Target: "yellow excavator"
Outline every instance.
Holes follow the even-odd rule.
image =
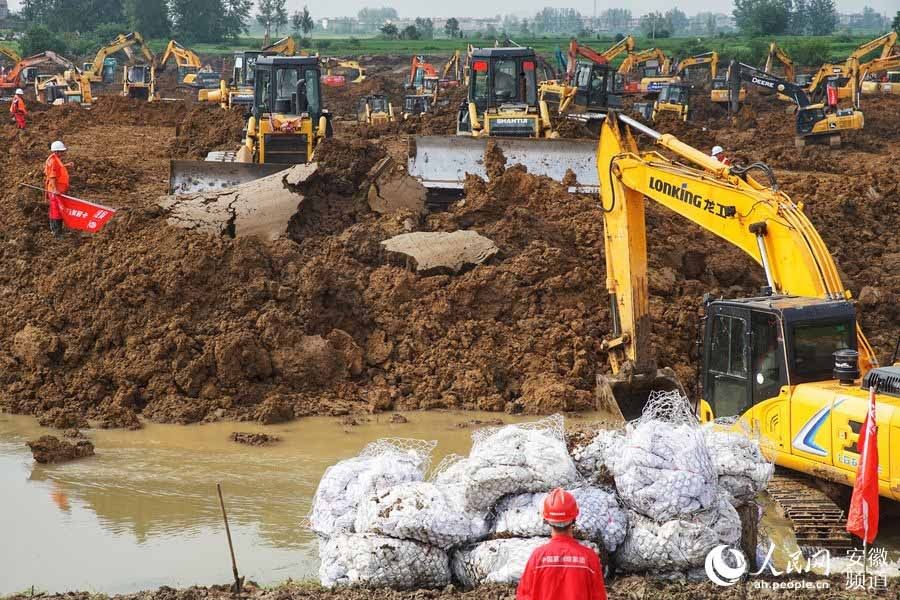
[[[20,62],[23,58],[15,50],[6,46],[0,45],[0,55],[4,56],[10,60],[14,65]]]
[[[779,76],[788,81],[795,82],[796,75],[793,60],[786,51],[779,47],[777,43],[774,41],[770,43],[764,68],[765,72],[770,74]],[[778,74],[775,69],[776,63],[780,63],[783,69],[782,74]]]
[[[71,71],[66,72],[66,79],[79,85],[83,104],[91,104],[95,101],[90,84],[103,81],[104,59],[120,51],[125,52],[129,59],[123,70],[123,96],[153,101],[157,99],[155,87],[155,57],[139,32],[132,32],[127,34],[120,34],[113,40],[98,50],[92,63],[85,63],[80,73]],[[134,62],[134,50],[139,52],[143,62]]]
[[[785,468],[848,486],[853,484],[860,451],[856,443],[867,412],[869,387],[878,381],[877,409],[880,495],[900,500],[900,437],[892,435],[900,426],[900,365],[879,368],[873,351],[857,321],[855,307],[826,246],[800,205],[778,190],[772,170],[759,162],[747,167],[727,166],[670,135],[661,134],[625,116],[611,116],[603,124],[595,162],[601,186],[607,265],[607,282],[613,325],[612,337],[603,343],[613,373],[598,377],[598,403],[628,418],[639,415],[648,389],[680,389],[670,370],[659,372],[651,354],[645,204],[647,200],[662,205],[745,252],[762,267],[768,285],[759,297],[707,300],[701,325],[702,359],[699,376],[702,390],[696,411],[700,421],[736,417],[747,430],[759,438],[765,453]],[[639,151],[631,130],[645,134],[669,154]]]
[[[656,122],[661,114],[667,113],[671,113],[684,122],[688,121],[690,114],[690,102],[691,86],[684,83],[668,83],[661,86],[658,96],[652,105],[651,120]]]
[[[347,60],[328,57],[323,57],[321,60],[325,76],[343,75],[350,83],[357,84],[366,80],[366,70],[357,60]]]
[[[275,54],[283,56],[293,56],[298,55],[297,44],[292,36],[287,36],[262,47],[262,53],[267,54]],[[301,51],[300,55],[306,56],[309,54]]]
[[[825,140],[833,147],[840,147],[842,134],[848,131],[859,130],[864,127],[864,114],[855,107],[839,108],[821,103],[813,103],[803,88],[797,84],[774,76],[754,67],[742,63],[732,62],[728,72],[728,79],[732,94],[731,108],[736,110],[739,104],[737,93],[742,83],[755,86],[760,89],[783,94],[791,98],[796,105],[795,145],[802,148],[810,141]]]
[[[320,82],[321,71],[318,57],[261,56],[255,61],[254,68],[251,115],[247,122],[245,139],[237,151],[211,152],[204,161],[173,160],[170,164],[170,190],[186,193],[229,187],[275,173],[291,165],[309,162],[320,141],[333,135],[330,113],[324,108]]]
[[[838,100],[854,99],[854,105],[858,106],[858,98],[859,68],[864,59],[876,52],[880,51],[875,58],[880,59],[887,59],[895,53],[899,33],[892,31],[859,46],[853,51],[843,63],[837,64],[826,63],[816,72],[807,88],[808,95],[815,101],[824,101],[828,84],[835,85],[837,92]]]
[[[170,40],[157,66],[158,73],[164,71],[170,59],[174,60],[178,70],[177,78],[179,83],[192,87],[197,87],[207,89],[218,89],[221,78],[221,74],[213,71],[211,67],[203,65],[199,56],[192,50],[181,45],[175,40]]]
[[[900,72],[896,71],[900,68],[900,54],[896,54],[883,59],[879,58],[870,61],[860,66],[859,70],[860,90],[861,94],[869,95],[874,94],[900,94]]]
[[[547,80],[539,83],[539,95],[541,104],[546,104],[549,111],[565,117],[583,122],[590,128],[596,127],[607,111],[611,109],[621,108],[622,104],[618,83],[620,78],[610,62],[623,53],[632,53],[634,46],[634,38],[627,36],[603,52],[598,52],[587,46],[579,44],[575,38],[571,38],[567,54],[566,78],[562,80]],[[584,57],[587,61],[579,61],[578,57]]]
[[[638,52],[629,54],[620,66],[617,72],[627,78],[624,84],[624,92],[628,94],[656,94],[664,83],[676,83],[680,82],[680,77],[671,74],[671,58],[658,48],[653,48]],[[640,78],[635,78],[630,77],[637,68],[641,69]]]

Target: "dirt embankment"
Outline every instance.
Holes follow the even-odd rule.
[[[308,414],[344,414],[352,411],[442,407],[536,413],[590,408],[596,372],[607,369],[601,342],[610,332],[603,249],[602,212],[595,197],[567,195],[559,184],[511,168],[488,184],[474,178],[467,182],[465,199],[442,214],[377,216],[365,205],[366,173],[397,141],[397,134],[366,141],[355,134],[327,141],[317,152],[321,172],[306,186],[303,207],[290,224],[290,238],[272,243],[198,235],[168,226],[154,199],[164,191],[169,156],[201,157],[206,151],[238,145],[240,119],[214,108],[105,99],[92,112],[61,106],[38,114],[24,136],[5,126],[11,150],[0,157],[0,207],[6,216],[0,227],[0,365],[0,407],[71,423],[88,417],[101,426],[139,426],[138,418],[184,423],[225,418],[273,423]],[[895,295],[900,288],[900,228],[895,115],[900,99],[872,100],[865,129],[838,152],[823,148],[793,149],[791,119],[761,99],[752,106],[756,118],[735,127],[724,117],[705,124],[672,122],[663,126],[704,150],[717,142],[746,162],[765,160],[775,168],[782,188],[801,201],[840,263],[848,288],[859,295],[863,325],[880,355],[886,357],[899,332]],[[763,283],[762,272],[738,251],[661,208],[648,207],[652,341],[661,365],[672,366],[691,390],[695,377],[694,343],[702,294],[730,297],[754,294]],[[50,140],[72,140],[73,188],[124,209],[99,236],[51,239],[41,198],[14,188],[19,179],[37,182]],[[501,250],[489,263],[456,276],[418,277],[386,259],[380,241],[408,231],[449,231],[470,228],[494,241]]]

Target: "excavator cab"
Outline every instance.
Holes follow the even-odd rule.
[[[710,97],[711,102],[720,105],[726,106],[730,101],[730,85],[726,76],[718,76],[712,80],[712,87]],[[742,104],[746,101],[746,90],[742,87],[739,91],[739,103]]]
[[[686,122],[689,118],[690,106],[690,86],[686,84],[663,84],[659,91],[659,95],[653,105],[651,120],[656,121],[660,114],[667,112],[675,113],[682,121]]]
[[[574,82],[576,89],[573,112],[605,112],[610,109],[617,109],[622,107],[622,98],[618,93],[622,85],[622,78],[608,65],[584,62],[579,62],[575,67]]]

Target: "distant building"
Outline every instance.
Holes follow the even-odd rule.
[[[7,0],[0,0],[0,20],[4,20],[8,18],[9,12],[8,4]]]

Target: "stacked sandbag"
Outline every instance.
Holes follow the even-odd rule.
[[[578,473],[566,447],[562,417],[558,415],[534,423],[479,430],[473,436],[473,447],[468,457],[444,462],[434,480],[435,484],[454,495],[464,510],[472,512],[487,511],[505,495],[544,491],[573,484],[578,478]]]
[[[452,555],[451,567],[454,578],[464,587],[468,588],[490,583],[517,583],[521,577],[528,560],[536,548],[550,541],[546,538],[533,537],[525,538],[493,539],[456,550]],[[581,543],[597,552],[599,548],[591,542],[583,541]]]
[[[443,587],[450,583],[451,577],[448,555],[444,550],[419,542],[369,534],[339,534],[324,540],[320,540],[319,549],[320,560],[319,579],[324,587],[347,586],[389,587],[396,589],[410,589]]]
[[[430,482],[411,482],[400,484],[381,494],[371,494],[360,502],[356,516],[355,527],[356,531],[380,534],[399,539],[415,540],[440,548],[445,549],[478,541],[488,536],[490,528],[486,513],[467,513],[439,486]]]
[[[609,552],[613,552],[624,539],[627,531],[627,514],[619,504],[614,489],[601,487],[581,487],[569,490],[575,498],[579,508],[579,514],[575,522],[574,533],[576,538],[602,543]],[[495,509],[493,536],[500,538],[518,537],[523,538],[539,537],[544,539],[549,538],[551,531],[549,526],[542,518],[542,506],[547,493],[536,493],[507,496],[500,500]]]
[[[617,430],[601,429],[588,444],[575,447],[572,452],[572,456],[579,474],[588,482],[595,485],[606,484],[611,484],[613,480],[613,474],[614,462],[622,453],[624,442],[624,432]]]
[[[760,492],[766,488],[774,473],[774,465],[764,456],[758,440],[754,439],[742,432],[725,429],[714,424],[704,428],[705,436],[718,477],[719,485],[730,493],[737,507],[752,499]]]
[[[430,462],[431,451],[437,443],[418,440],[387,439],[374,442],[365,447],[359,456],[341,461],[326,470],[315,493],[309,518],[309,526],[317,535],[328,536],[342,532],[353,532],[358,503],[363,497],[384,493],[398,484],[413,481],[422,481]]]
[[[634,511],[629,511],[629,531],[623,543],[616,553],[616,565],[620,570],[628,572],[660,572],[685,571],[703,563],[707,554],[719,543],[716,533],[704,524],[680,519],[670,520],[660,524]]]

